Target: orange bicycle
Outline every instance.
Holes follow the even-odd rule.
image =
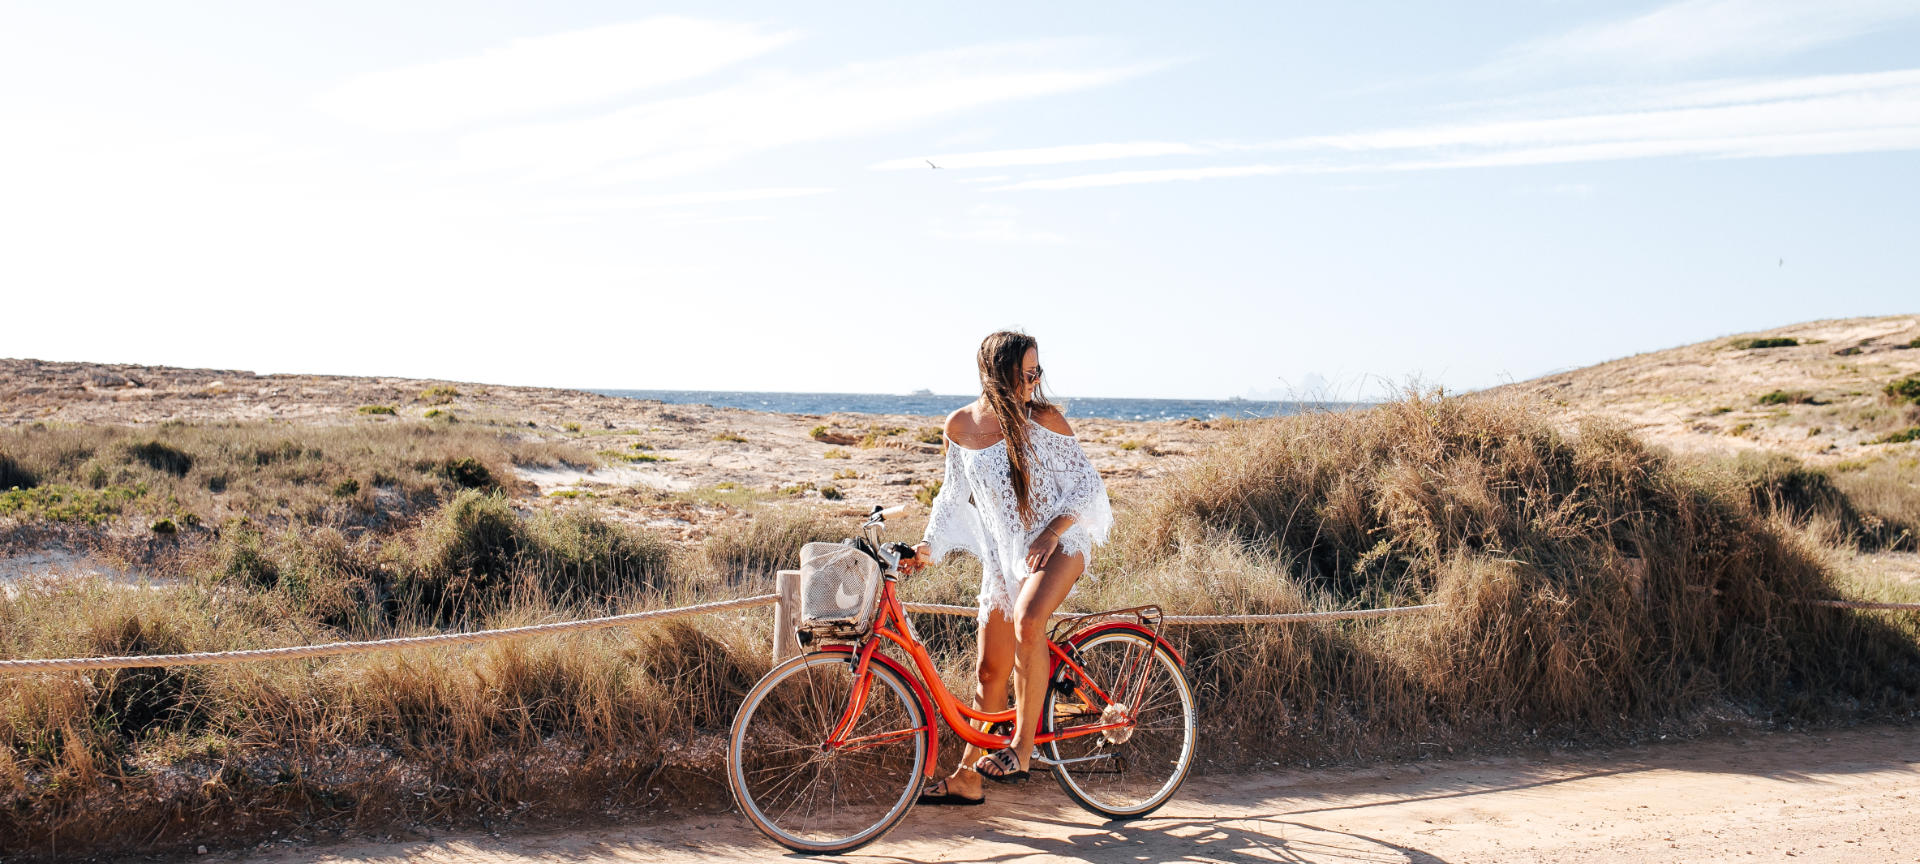
[[[777,664],[748,692],[731,728],[727,762],[729,787],[741,811],[759,830],[786,847],[802,853],[845,852],[876,840],[902,820],[936,770],[939,717],[961,740],[990,750],[1011,745],[1010,735],[976,728],[974,723],[1013,725],[1015,709],[985,713],[957,700],[947,688],[896,595],[899,562],[915,554],[904,544],[879,542],[886,515],[901,509],[873,508],[859,536],[839,543],[808,543],[802,554],[801,642],[820,647]],[[1049,633],[1050,683],[1035,740],[1035,761],[1049,767],[1062,789],[1079,805],[1109,819],[1141,818],[1166,803],[1184,781],[1194,758],[1196,723],[1193,695],[1179,653],[1159,634],[1160,610],[1154,605],[1074,616],[1055,623]],[[904,653],[911,666],[880,650],[890,643]]]

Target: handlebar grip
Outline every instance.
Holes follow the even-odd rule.
[[[904,505],[897,505],[890,508],[885,508],[878,511],[880,515],[891,515],[903,512],[905,508]]]

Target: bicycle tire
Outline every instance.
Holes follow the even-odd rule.
[[[908,735],[882,755],[849,762],[849,773],[863,769],[877,777],[869,786],[879,791],[877,796],[843,788],[835,759],[863,750],[829,754],[806,750],[811,735],[823,741],[845,707],[852,690],[852,656],[846,651],[822,651],[795,657],[776,666],[747,693],[730,731],[727,763],[728,785],[737,806],[750,823],[775,842],[802,854],[844,853],[879,839],[899,823],[916,802],[929,755],[924,734]],[[915,687],[893,668],[877,661],[868,666],[875,682],[854,732],[870,731],[869,720],[886,727],[922,728],[926,722]],[[792,815],[803,798],[812,802],[825,772],[832,775],[825,811]],[[840,827],[805,829],[814,816]],[[784,781],[786,760],[806,758]],[[855,805],[884,805],[871,820],[861,814],[875,807]],[[897,783],[899,794],[888,802],[884,794]],[[773,741],[798,742],[785,747],[770,747]]]
[[[1128,629],[1099,632],[1075,646],[1074,654],[1094,684],[1121,702],[1129,702],[1120,673],[1138,659],[1148,662],[1144,699],[1133,699],[1137,725],[1113,734],[1127,733],[1119,743],[1100,732],[1045,744],[1055,778],[1067,795],[1083,808],[1111,819],[1140,819],[1161,807],[1176,794],[1190,770],[1195,757],[1197,722],[1192,689],[1178,661],[1149,636]],[[1055,731],[1106,721],[1076,706],[1088,705],[1085,693],[1070,697],[1050,686],[1042,715]],[[1078,675],[1067,670],[1070,681]]]

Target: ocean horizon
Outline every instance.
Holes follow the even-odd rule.
[[[678,390],[594,389],[586,392],[674,404],[703,405],[774,413],[823,415],[833,413],[898,414],[940,417],[976,399],[977,395],[824,393]],[[1369,404],[1357,402],[1303,401],[1234,399],[1144,399],[1101,397],[1053,397],[1069,417],[1078,417],[1136,421],[1159,420],[1279,417],[1317,410],[1344,410]]]

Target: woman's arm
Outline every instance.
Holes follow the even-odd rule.
[[[958,447],[949,440],[946,445],[945,471],[940,488],[933,501],[928,523],[921,542],[915,545],[914,563],[905,571],[910,573],[922,566],[940,561],[952,550],[962,550],[981,558],[984,546],[979,535],[978,517],[971,502],[965,463]]]

